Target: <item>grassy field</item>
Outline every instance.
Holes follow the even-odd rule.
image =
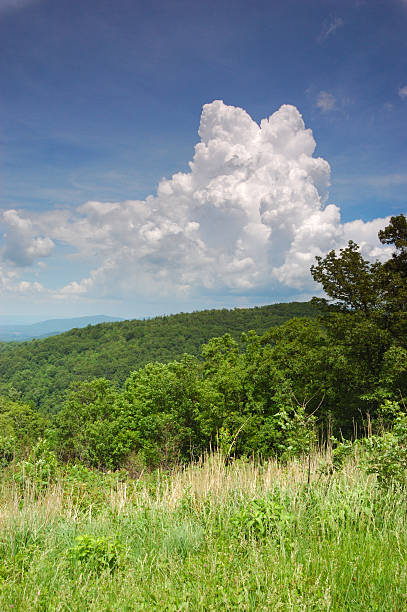
[[[308,462],[295,461],[284,466],[272,461],[260,466],[248,461],[226,462],[215,453],[199,464],[168,472],[146,474],[131,480],[123,474],[102,474],[75,466],[53,476],[48,483],[12,466],[3,471],[0,495],[0,609],[28,611],[216,611],[220,610],[253,611],[377,611],[407,611],[407,524],[405,492],[396,490],[380,491],[373,476],[367,476],[352,462],[339,474],[320,473],[322,456],[314,456],[308,485]]]

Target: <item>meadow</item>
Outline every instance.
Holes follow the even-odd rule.
[[[56,465],[50,453],[37,462],[34,472],[28,462],[9,465],[2,473],[0,523],[0,610],[39,611],[214,611],[218,610],[263,611],[380,611],[407,610],[407,519],[404,488],[394,484],[384,488],[360,466],[356,454],[338,471],[333,470],[329,453],[313,453],[312,457],[279,463],[275,459],[262,463],[249,459],[228,459],[220,453],[207,454],[199,463],[130,476],[124,471],[105,473],[78,465]]]

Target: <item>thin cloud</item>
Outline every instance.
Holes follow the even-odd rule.
[[[0,0],[0,14],[6,12],[23,8],[28,5],[33,4],[41,0]]]
[[[403,85],[405,86],[399,88],[399,92],[398,92],[400,97],[404,100],[405,99],[407,99],[407,85]]]
[[[367,185],[373,187],[387,187],[403,185],[407,185],[407,173],[389,173],[391,174],[379,175],[354,176],[347,178],[337,178],[336,183],[345,185],[350,184],[354,184]]]
[[[320,44],[324,42],[327,38],[333,34],[340,28],[344,26],[344,20],[340,17],[335,17],[332,21],[324,23],[320,34],[317,40]]]
[[[317,98],[316,107],[320,109],[323,113],[334,110],[336,106],[336,98],[332,93],[324,91],[320,91]]]

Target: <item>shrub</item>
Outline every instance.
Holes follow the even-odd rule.
[[[117,568],[120,563],[120,558],[124,551],[123,546],[107,537],[96,537],[90,534],[79,535],[75,539],[76,545],[69,550],[71,561],[75,564],[85,565],[89,569],[97,573],[104,571],[112,572]]]
[[[40,439],[31,451],[27,460],[20,461],[16,466],[16,471],[14,475],[15,480],[18,484],[22,485],[28,480],[35,485],[38,492],[47,487],[50,483],[56,479],[59,471],[59,464],[55,454],[51,448],[49,442],[45,439]]]
[[[372,436],[363,440],[363,447],[366,451],[365,454],[364,462],[367,473],[376,474],[379,485],[387,487],[395,484],[407,486],[407,413],[401,412],[398,402],[386,402],[382,407],[382,411],[385,417],[389,415],[394,417],[392,430],[379,435]]]
[[[272,498],[256,498],[242,505],[238,511],[232,516],[231,521],[235,531],[235,535],[245,537],[249,536],[257,538],[262,538],[274,531],[285,529],[294,518],[292,514],[287,512],[281,504]]]
[[[11,463],[15,455],[16,443],[14,436],[8,435],[4,435],[0,437],[0,467],[6,467],[10,463]]]
[[[333,470],[339,471],[342,469],[348,458],[350,458],[353,453],[355,449],[355,444],[351,441],[343,439],[341,443],[332,436],[331,440],[335,445],[332,451],[332,466]]]

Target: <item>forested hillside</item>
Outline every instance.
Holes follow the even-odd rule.
[[[210,449],[218,447],[237,456],[290,457],[309,452],[311,445],[334,437],[352,439],[394,427],[387,442],[393,450],[407,446],[407,416],[403,411],[407,394],[407,219],[400,214],[378,235],[381,241],[394,247],[392,257],[384,263],[364,261],[358,246],[350,240],[347,247],[318,258],[310,273],[324,288],[328,299],[313,300],[319,307],[314,313],[310,304],[287,304],[258,308],[199,312],[149,320],[104,324],[25,344],[2,347],[1,360],[3,393],[0,397],[0,457],[7,463],[44,435],[62,461],[80,461],[97,468],[114,469],[129,465],[150,469],[199,458]]]
[[[0,393],[32,402],[35,407],[44,412],[56,412],[61,407],[65,392],[72,382],[92,379],[98,377],[105,377],[121,385],[132,371],[152,361],[167,362],[181,357],[185,353],[198,356],[202,345],[210,339],[228,333],[239,342],[242,332],[252,330],[261,335],[271,327],[278,326],[293,317],[315,317],[317,310],[309,303],[295,303],[277,304],[262,307],[213,310],[157,317],[149,320],[134,320],[101,324],[71,331],[54,337],[17,344],[0,344]]]

